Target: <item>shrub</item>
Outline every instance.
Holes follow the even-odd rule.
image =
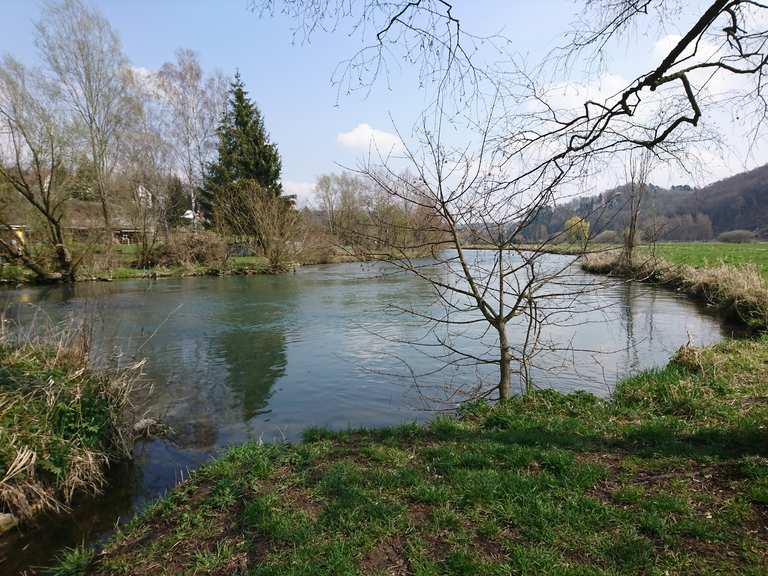
[[[585,245],[589,239],[590,225],[588,221],[577,216],[573,216],[565,222],[564,227],[565,236],[568,238],[571,243],[582,245]]]
[[[146,264],[152,266],[172,267],[176,266],[215,265],[223,263],[227,257],[227,245],[220,235],[209,232],[199,232],[190,234],[178,234],[173,236],[166,242],[158,245],[150,250]]]
[[[733,243],[747,243],[755,241],[756,237],[754,232],[747,230],[733,230],[731,231],[723,232],[718,236],[718,240],[722,242]]]
[[[623,241],[621,234],[616,231],[612,230],[604,230],[597,235],[593,238],[593,242],[597,243],[616,244],[621,244]]]

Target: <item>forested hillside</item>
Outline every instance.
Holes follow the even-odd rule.
[[[653,231],[659,240],[710,240],[727,231],[741,229],[753,231],[761,238],[768,238],[768,164],[759,168],[732,176],[700,188],[693,188],[689,186],[674,186],[670,189],[659,187],[650,183],[642,205],[642,226],[648,235]],[[622,230],[627,216],[628,186],[621,186],[594,196],[582,197],[550,210],[543,211],[527,231],[528,238],[536,239],[559,232],[568,218],[575,215],[588,219],[594,235],[606,230]]]

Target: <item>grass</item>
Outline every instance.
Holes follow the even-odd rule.
[[[661,243],[656,246],[656,254],[670,263],[700,268],[712,268],[724,264],[739,266],[748,265],[756,266],[764,280],[768,281],[768,243],[752,243],[740,244],[713,242],[691,242],[689,243]]]
[[[95,492],[102,486],[104,470],[111,460],[129,455],[133,443],[129,397],[134,381],[132,370],[117,373],[95,372],[88,367],[87,342],[81,332],[70,332],[54,340],[0,341],[0,512],[11,513],[24,522],[46,511],[66,509],[76,494],[85,491]]]
[[[250,256],[246,257],[232,257],[223,266],[213,266],[197,265],[166,267],[160,267],[141,269],[124,265],[114,268],[108,277],[115,280],[124,279],[170,277],[223,275],[239,275],[264,273],[267,268],[267,261],[265,257]]]
[[[548,390],[496,406],[477,404],[465,406],[457,417],[440,417],[428,425],[335,433],[319,429],[307,430],[303,445],[244,444],[199,470],[122,529],[80,574],[141,575],[159,574],[340,575],[533,574],[565,576],[698,574],[766,574],[768,565],[768,338],[727,342],[705,349],[683,348],[669,365],[622,382],[611,401],[580,393],[564,396]]]

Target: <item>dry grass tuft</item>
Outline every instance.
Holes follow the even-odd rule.
[[[114,370],[93,370],[89,364],[89,333],[81,326],[70,325],[56,330],[37,330],[24,333],[6,330],[0,336],[0,512],[9,512],[24,521],[46,510],[64,511],[78,492],[98,492],[104,484],[104,473],[111,460],[130,456],[133,443],[133,408],[131,399],[141,375],[141,363]]]

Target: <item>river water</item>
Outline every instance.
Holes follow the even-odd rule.
[[[0,541],[0,574],[14,574],[28,567],[49,564],[56,550],[83,542],[97,542],[107,536],[118,521],[124,521],[225,447],[251,439],[269,441],[300,440],[302,430],[312,425],[334,428],[385,426],[410,421],[423,421],[452,405],[427,400],[485,378],[492,382],[495,374],[486,367],[437,369],[436,353],[413,346],[411,341],[424,338],[425,325],[396,309],[432,305],[433,296],[429,285],[406,274],[393,274],[383,267],[351,263],[307,267],[283,276],[263,276],[122,281],[49,288],[28,287],[0,292],[7,317],[22,323],[86,319],[93,327],[93,352],[97,361],[116,356],[146,358],[146,381],[152,390],[138,401],[143,412],[161,419],[174,430],[170,438],[138,442],[133,462],[117,465],[110,472],[110,483],[102,496],[81,498],[70,516],[44,518],[39,527],[27,527]],[[641,369],[664,364],[678,347],[689,341],[706,345],[727,336],[730,330],[705,309],[670,291],[635,283],[612,282],[601,285],[582,299],[579,321],[563,321],[547,330],[550,339],[571,350],[545,355],[533,381],[539,386],[567,391],[582,389],[606,396],[618,380]],[[462,346],[484,351],[484,335],[471,331],[463,335]],[[574,277],[587,284],[595,277],[573,271]],[[568,257],[551,256],[556,265]]]

